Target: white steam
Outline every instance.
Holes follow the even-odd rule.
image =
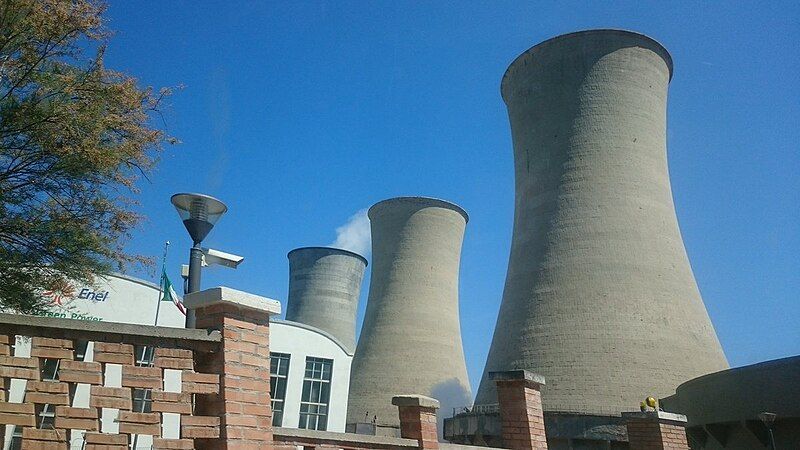
[[[367,209],[362,209],[351,216],[345,224],[336,228],[337,238],[330,246],[351,251],[368,258],[371,248],[371,236],[369,219],[367,215]]]

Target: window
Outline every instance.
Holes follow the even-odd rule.
[[[137,412],[147,413],[151,412],[152,402],[152,393],[150,389],[133,389],[133,412]],[[153,365],[155,347],[149,346],[136,345],[134,350],[135,354],[135,365],[141,367],[148,367]]]
[[[54,429],[55,411],[55,406],[50,404],[43,404],[39,405],[36,405],[36,412],[37,420],[36,427],[42,429]]]
[[[300,409],[300,415],[299,428],[318,430],[326,430],[327,424],[328,407],[330,395],[330,385],[333,361],[329,359],[318,358],[314,357],[307,357]]]
[[[84,361],[86,356],[87,349],[89,341],[85,340],[75,340],[75,360],[80,361]]]
[[[146,346],[137,345],[135,348],[135,366],[152,366],[154,358],[154,347],[150,346]]]
[[[58,370],[60,363],[59,359],[45,358],[40,361],[41,381],[58,381]]]
[[[15,426],[12,433],[12,437],[9,450],[21,450],[22,438],[22,428],[24,427],[19,426]],[[6,425],[0,425],[4,427]]]
[[[147,413],[151,412],[152,402],[152,393],[151,389],[133,389],[133,401],[132,405],[133,409],[133,412],[142,412]]]
[[[282,421],[287,383],[288,372],[290,360],[290,355],[282,353],[270,353],[270,389],[271,405],[273,413],[272,426],[282,426]]]

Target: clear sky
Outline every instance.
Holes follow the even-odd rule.
[[[598,27],[632,29],[652,36],[668,48],[676,64],[669,97],[668,148],[673,192],[683,236],[701,292],[729,361],[734,366],[800,353],[800,120],[800,5],[796,2],[387,2],[135,2],[112,0],[107,15],[116,34],[107,52],[107,66],[135,74],[145,86],[186,86],[172,98],[165,114],[168,131],[183,143],[167,149],[151,183],[142,183],[142,211],[150,218],[129,243],[130,250],[159,258],[164,240],[172,241],[167,270],[175,283],[188,256],[189,239],[168,199],[173,192],[200,191],[223,199],[231,207],[204,243],[211,247],[246,256],[239,270],[218,269],[204,271],[204,288],[221,284],[286,301],[288,274],[286,253],[296,247],[334,243],[339,228],[354,214],[380,200],[401,195],[432,196],[454,201],[470,213],[463,251],[460,284],[463,340],[473,389],[477,389],[502,294],[511,237],[513,206],[513,169],[509,125],[498,88],[501,76],[514,57],[542,40],[571,31]],[[362,315],[369,281],[368,272],[362,290]]]

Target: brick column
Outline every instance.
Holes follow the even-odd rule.
[[[688,450],[686,431],[686,417],[682,415],[660,411],[647,411],[643,412],[631,412],[621,413],[626,423],[630,450]]]
[[[436,413],[440,406],[439,401],[429,397],[418,395],[401,395],[392,397],[392,404],[398,407],[399,413],[401,437],[404,438],[418,440],[418,449],[438,449],[437,417]]]
[[[501,372],[490,372],[489,377],[496,383],[501,417],[503,441],[506,448],[514,450],[547,449],[540,388],[545,384],[544,377],[524,370],[514,370]]]
[[[266,450],[272,448],[272,434],[270,398],[269,315],[280,313],[280,302],[224,287],[218,287],[187,295],[183,304],[196,311],[196,328],[220,330],[222,337],[220,351],[208,354],[196,353],[195,367],[198,372],[219,373],[219,394],[197,395],[195,416],[219,416],[219,434],[217,439],[193,433],[196,449]],[[190,431],[185,425],[182,430]],[[192,374],[184,372],[184,376]]]

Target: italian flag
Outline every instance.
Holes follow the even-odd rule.
[[[163,291],[163,296],[162,301],[172,301],[182,314],[186,316],[186,310],[182,302],[176,293],[171,282],[168,277],[164,268],[162,275]]]

